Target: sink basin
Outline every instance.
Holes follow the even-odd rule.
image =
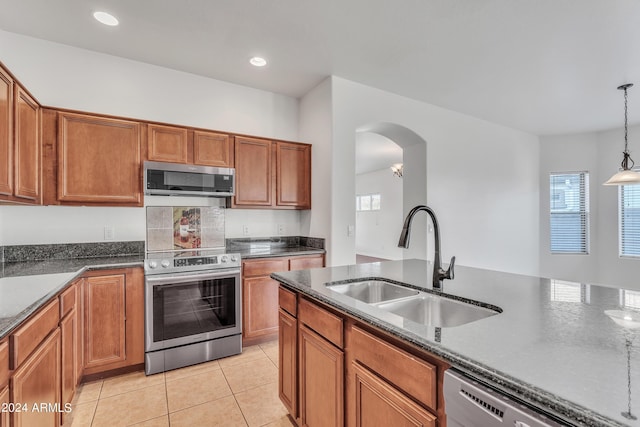
[[[333,291],[343,294],[363,302],[371,304],[419,295],[419,291],[384,281],[378,280],[368,280],[364,281],[336,284],[330,284],[326,286]]]
[[[441,297],[434,295],[421,294],[420,296],[378,304],[377,307],[398,315],[421,324],[439,327],[453,327],[458,326],[498,314],[499,312],[492,309],[474,305],[452,299]]]

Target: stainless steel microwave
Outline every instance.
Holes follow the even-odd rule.
[[[156,162],[144,162],[144,182],[145,194],[152,195],[204,196],[209,197],[222,197],[233,196],[235,192],[235,169],[204,166]]]

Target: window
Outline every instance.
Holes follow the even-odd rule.
[[[589,246],[588,236],[589,224],[589,201],[588,197],[589,183],[587,172],[578,172],[574,173],[551,173],[550,178],[550,245],[552,254],[588,254]]]
[[[620,242],[620,256],[640,257],[640,185],[625,185],[620,187],[619,194],[619,200],[620,204],[619,208],[620,218],[619,222]]]
[[[375,211],[381,209],[381,194],[370,194],[368,195],[360,195],[356,196],[356,211]]]

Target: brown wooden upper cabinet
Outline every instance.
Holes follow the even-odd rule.
[[[57,161],[57,198],[59,202],[73,204],[85,203],[111,205],[142,206],[143,201],[141,185],[142,127],[139,122],[109,118],[94,115],[60,112],[58,116]]]
[[[311,146],[306,144],[291,143],[283,142],[275,142],[276,154],[276,172],[277,176],[276,183],[277,206],[289,206],[301,209],[311,209]]]
[[[272,203],[272,141],[254,138],[240,137],[235,137],[235,145],[236,193],[234,199],[234,204],[240,207],[271,207]]]
[[[40,141],[39,137],[40,119],[40,106],[4,69],[0,68],[0,120],[2,124],[0,135],[0,199],[22,203],[40,203]]]
[[[193,130],[182,127],[148,124],[148,160],[155,161],[218,167],[234,167],[234,161],[232,139],[229,135],[215,132],[199,130]]]
[[[0,128],[0,194],[3,196],[13,196],[13,97],[13,88],[14,82],[10,75],[0,68],[0,118],[2,126]]]
[[[186,128],[182,128],[150,124],[148,127],[148,156],[149,160],[156,161],[183,163],[187,163],[188,153],[187,147],[188,143],[188,132]]]
[[[284,209],[311,209],[311,145],[305,144],[265,140],[256,138],[235,137],[236,195],[233,201],[233,207]]]
[[[221,167],[234,167],[233,138],[226,134],[217,133],[213,132],[197,130],[193,132],[193,163],[199,165]]]

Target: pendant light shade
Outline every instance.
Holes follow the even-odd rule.
[[[607,181],[603,185],[625,185],[640,184],[640,173],[632,170],[634,163],[630,156],[628,149],[628,125],[627,102],[627,90],[634,85],[631,82],[620,86],[616,89],[624,91],[624,101],[625,99],[624,110],[625,148],[623,154],[623,159],[621,163],[622,171],[615,174]]]

